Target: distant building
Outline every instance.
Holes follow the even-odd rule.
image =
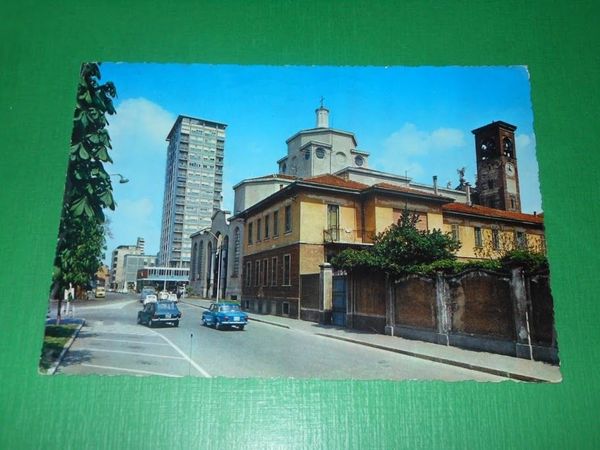
[[[136,242],[136,246],[142,253],[142,255],[145,251],[145,239],[142,237],[138,237]]]
[[[153,287],[158,290],[166,290],[171,292],[175,292],[186,287],[187,286],[189,277],[189,268],[176,268],[160,266],[153,267],[144,267],[138,270],[137,276],[136,287],[137,292],[141,292],[144,287]]]
[[[136,290],[137,286],[137,280],[138,270],[139,270],[145,267],[152,267],[156,266],[156,255],[132,254],[127,254],[124,258],[124,289],[132,290]]]
[[[180,115],[167,136],[168,145],[165,178],[161,235],[159,255],[159,265],[171,267],[189,267],[191,255],[191,234],[205,228],[210,227],[212,214],[221,208],[225,132],[226,124]]]
[[[125,255],[139,255],[143,254],[144,244],[144,238],[138,238],[136,245],[121,245],[113,250],[110,265],[109,288],[117,290],[121,290],[126,288],[125,279]]]

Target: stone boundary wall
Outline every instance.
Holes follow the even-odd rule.
[[[528,274],[521,268],[513,268],[510,273],[500,273],[477,269],[473,269],[454,275],[437,274],[433,277],[411,276],[392,282],[382,274],[353,274],[348,277],[348,308],[347,323],[349,327],[369,331],[382,331],[386,334],[463,348],[538,360],[558,364],[558,349],[554,327],[553,304],[547,273]]]
[[[387,334],[465,348],[470,350],[483,351],[539,360],[558,364],[558,352],[554,329],[553,306],[547,274],[527,274],[520,268],[512,268],[510,275],[477,269],[470,270],[454,275],[445,275],[438,273],[434,279],[423,277],[408,277],[392,283],[388,303],[391,310],[386,327]]]

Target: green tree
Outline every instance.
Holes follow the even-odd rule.
[[[350,271],[355,270],[381,270],[393,276],[401,276],[412,272],[415,267],[443,260],[453,262],[456,258],[455,252],[460,248],[460,243],[456,242],[449,234],[443,233],[439,230],[428,231],[418,230],[416,227],[419,217],[405,208],[399,220],[385,231],[376,235],[374,239],[374,244],[371,248],[364,250],[343,250],[332,262],[335,267]]]
[[[109,133],[106,129],[108,122],[105,115],[116,113],[112,100],[116,95],[116,89],[112,82],[100,84],[101,75],[99,63],[84,63],[81,68],[76,100],[70,151],[57,245],[54,275],[50,296],[59,298],[58,317],[60,321],[61,291],[71,283],[75,286],[86,287],[100,266],[104,250],[104,208],[115,209],[110,177],[104,168],[104,163],[113,163],[108,153],[111,148]]]

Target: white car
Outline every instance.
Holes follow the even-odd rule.
[[[167,291],[161,291],[158,295],[158,299],[161,300],[166,300],[171,301],[178,302],[178,299],[176,294],[171,293]]]
[[[158,300],[157,296],[153,294],[147,294],[143,300],[143,305],[145,305],[149,303],[156,303]]]
[[[147,295],[156,295],[156,292],[154,288],[143,288],[141,293],[140,294],[140,302],[142,302],[143,303]]]

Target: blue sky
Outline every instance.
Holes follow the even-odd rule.
[[[135,244],[137,235],[146,239],[146,253],[155,254],[159,246],[167,142],[166,137],[177,116],[183,114],[228,124],[225,148],[223,208],[231,210],[233,201],[232,186],[245,178],[277,172],[276,161],[286,154],[285,140],[300,130],[315,127],[315,110],[323,96],[325,106],[330,109],[330,127],[354,132],[360,149],[370,152],[369,167],[388,172],[406,174],[414,180],[430,184],[433,175],[438,175],[439,183],[457,185],[457,168],[466,167],[466,177],[473,185],[476,170],[474,139],[470,131],[497,119],[517,125],[516,149],[519,167],[522,207],[524,212],[541,211],[541,207],[528,71],[524,67],[349,67],[203,65],[102,63],[102,81],[113,81],[117,88],[116,115],[109,117],[114,165],[108,167],[109,173],[121,173],[130,180],[127,184],[114,183],[117,211],[107,214],[111,221],[112,236],[107,241],[107,254],[118,245]]]

